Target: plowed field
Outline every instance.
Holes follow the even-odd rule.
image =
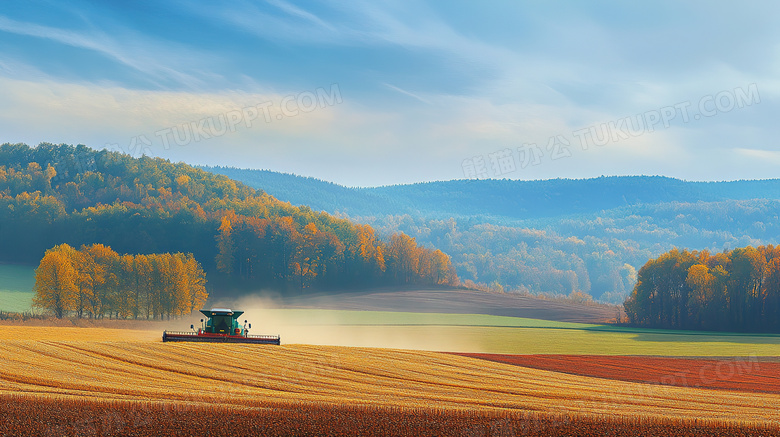
[[[755,357],[744,357],[717,359],[617,356],[567,355],[514,355],[492,354],[458,354],[490,361],[537,369],[549,370],[571,374],[618,380],[684,387],[695,387],[769,393],[780,393],[780,362]]]

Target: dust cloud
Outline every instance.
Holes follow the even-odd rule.
[[[456,352],[482,352],[479,327],[467,326],[437,325],[433,314],[416,314],[370,311],[340,310],[313,308],[288,308],[276,293],[264,292],[241,298],[215,301],[210,307],[217,308],[227,308],[244,311],[239,322],[247,321],[253,326],[248,332],[253,335],[280,335],[282,344],[300,344],[403,349]],[[186,322],[188,327],[192,322],[197,330],[199,318]]]

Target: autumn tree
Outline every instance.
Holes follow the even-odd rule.
[[[707,252],[688,252],[675,249],[647,262],[640,270],[634,291],[625,302],[624,306],[631,322],[642,326],[672,328],[745,331],[753,332],[762,331],[780,332],[780,300],[777,295],[780,290],[780,251],[771,245],[754,248],[749,246],[728,252],[711,255]]]
[[[96,316],[102,316],[107,313],[111,316],[119,312],[126,313],[127,308],[121,308],[122,304],[128,307],[126,292],[121,288],[129,281],[123,274],[119,255],[109,247],[102,244],[94,244],[89,246],[83,245],[80,250],[81,257],[89,268],[82,273],[88,277],[93,286],[90,297],[91,311]]]
[[[391,237],[388,252],[388,262],[392,267],[395,278],[397,282],[404,284],[410,283],[419,272],[420,253],[418,252],[416,243],[414,239],[405,234],[395,234]]]
[[[184,272],[187,282],[188,292],[190,300],[186,309],[190,311],[201,308],[206,302],[208,298],[208,293],[206,289],[206,275],[201,266],[197,261],[192,254],[182,255],[185,272]]]
[[[75,251],[67,243],[55,247],[47,251],[35,272],[36,281],[34,287],[35,295],[33,299],[33,306],[52,312],[58,319],[77,309],[78,295],[78,274],[68,254]]]

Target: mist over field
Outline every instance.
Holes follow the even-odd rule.
[[[252,324],[250,334],[262,335],[267,334],[280,336],[284,344],[305,344],[360,347],[372,347],[425,350],[475,352],[483,350],[476,339],[454,333],[451,328],[436,325],[442,320],[435,314],[414,314],[410,324],[408,315],[396,313],[379,313],[352,311],[280,308],[283,304],[278,297],[271,297],[271,292],[224,301],[216,301],[212,307],[217,308],[227,308],[246,311],[240,318],[241,323],[245,320]]]

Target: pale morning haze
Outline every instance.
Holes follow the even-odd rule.
[[[319,178],[349,186],[368,186],[468,178],[546,179],[596,177],[602,175],[661,175],[691,180],[774,179],[780,158],[776,132],[780,86],[780,7],[776,2],[674,1],[517,2],[382,2],[197,1],[63,2],[25,0],[0,2],[0,130],[3,142],[80,144],[190,163],[274,170]]]

